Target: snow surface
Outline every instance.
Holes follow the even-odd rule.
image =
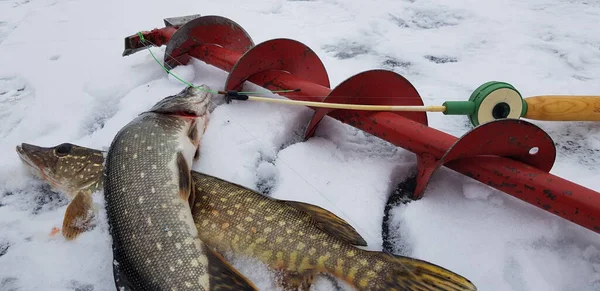
[[[163,26],[162,18],[193,14],[225,16],[241,24],[257,44],[272,38],[291,38],[307,44],[318,54],[326,66],[333,87],[354,74],[376,68],[395,70],[413,83],[427,105],[439,105],[446,100],[466,100],[476,87],[490,80],[509,81],[526,96],[549,94],[598,94],[600,90],[600,36],[597,32],[600,9],[598,2],[578,0],[484,1],[371,0],[263,1],[170,1],[2,0],[0,10],[0,290],[114,290],[111,266],[110,240],[102,211],[99,226],[72,242],[47,237],[51,228],[61,224],[67,200],[26,173],[14,150],[21,141],[50,147],[64,141],[95,148],[106,148],[117,131],[130,120],[162,98],[184,88],[182,84],[166,75],[146,51],[122,58],[123,38],[136,32]],[[303,201],[320,205],[347,220],[364,236],[372,250],[382,249],[381,222],[386,199],[400,181],[414,170],[415,155],[328,118],[321,124],[316,137],[303,142],[300,136],[312,112],[304,107],[247,102],[217,106],[202,142],[202,156],[195,169],[253,188],[277,198]],[[482,290],[600,290],[600,236],[443,167],[432,179],[424,199],[392,209],[391,229],[396,253],[424,259],[450,269],[472,280]],[[557,144],[557,160],[551,173],[600,191],[598,176],[600,156],[600,126],[596,123],[534,122],[548,132]],[[197,61],[177,71],[195,83],[222,89],[227,73]],[[428,114],[430,126],[458,137],[471,128],[465,117]],[[248,259],[231,258],[233,263],[261,288],[274,289],[268,270]],[[335,290],[340,283],[320,277],[313,290]],[[164,47],[151,49],[161,58]],[[94,199],[102,204],[101,192]]]

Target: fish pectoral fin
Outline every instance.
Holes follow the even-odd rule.
[[[198,147],[197,146],[196,151],[194,155],[194,161],[197,161],[199,159],[200,155],[200,148]]]
[[[208,266],[211,290],[234,290],[253,291],[258,289],[253,283],[227,261],[218,253],[207,247]]]
[[[199,139],[198,124],[197,119],[194,119],[190,125],[190,126],[188,129],[187,135],[193,145],[197,147],[199,144]]]
[[[63,219],[62,232],[63,236],[68,240],[72,240],[82,233],[91,229],[95,226],[93,219],[95,216],[95,210],[91,194],[84,192],[79,192],[70,203],[67,208]]]
[[[190,169],[182,152],[177,152],[177,164],[179,180],[179,188],[180,196],[184,201],[189,201],[191,195],[192,187],[192,181]]]
[[[193,212],[194,206],[196,195],[195,181],[191,178],[191,171],[190,174],[190,184],[191,182],[190,194],[188,200],[189,205]]]
[[[276,282],[279,287],[280,288],[285,291],[298,291],[296,290],[306,291],[310,290],[310,288],[314,279],[315,272],[313,270],[309,270],[302,272],[291,271],[283,270],[278,270],[276,276]]]
[[[194,119],[188,130],[188,137],[192,143],[196,148],[195,154],[194,155],[193,160],[196,161],[199,159],[200,153],[200,136],[198,125],[198,119]]]
[[[300,210],[311,216],[316,221],[318,228],[350,244],[361,246],[367,246],[366,240],[347,222],[333,213],[321,207],[306,203],[295,201],[282,200],[283,202]]]

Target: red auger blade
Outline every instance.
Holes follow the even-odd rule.
[[[384,112],[314,108],[315,112],[306,130],[306,139],[313,135],[318,124],[326,115],[330,117],[374,135],[416,154],[418,162],[417,186],[412,198],[417,199],[422,197],[428,182],[437,169],[444,166],[596,232],[600,233],[600,193],[548,173],[554,164],[556,151],[552,139],[541,129],[527,121],[516,119],[503,119],[483,124],[458,138],[427,126],[427,115],[422,112]],[[165,62],[168,68],[187,63],[192,57],[229,72],[224,90],[237,90],[247,81],[271,90],[301,90],[298,92],[285,92],[279,94],[294,100],[377,105],[424,105],[420,95],[408,80],[394,72],[383,70],[371,70],[354,75],[332,90],[325,67],[315,52],[300,42],[288,39],[273,39],[255,46],[245,30],[233,21],[219,16],[201,16],[184,23],[174,32],[177,22],[169,21],[172,26],[152,31],[143,35],[157,45],[167,44]],[[139,40],[132,35],[125,48],[128,54],[139,51]]]

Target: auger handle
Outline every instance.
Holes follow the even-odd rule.
[[[546,95],[542,96],[536,96],[523,98],[527,105],[527,109],[523,117],[529,119],[551,121],[600,121],[600,96],[579,96],[557,95]]]

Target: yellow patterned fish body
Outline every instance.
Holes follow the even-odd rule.
[[[468,279],[436,265],[417,259],[392,255],[387,253],[363,250],[355,246],[365,246],[365,242],[355,230],[343,220],[325,209],[306,203],[273,199],[239,185],[211,176],[195,172],[191,172],[196,189],[196,199],[192,209],[195,222],[202,240],[221,253],[230,252],[259,259],[271,268],[279,272],[279,283],[284,289],[295,290],[299,288],[306,290],[310,287],[313,276],[318,273],[329,273],[353,286],[358,290],[477,290]]]

